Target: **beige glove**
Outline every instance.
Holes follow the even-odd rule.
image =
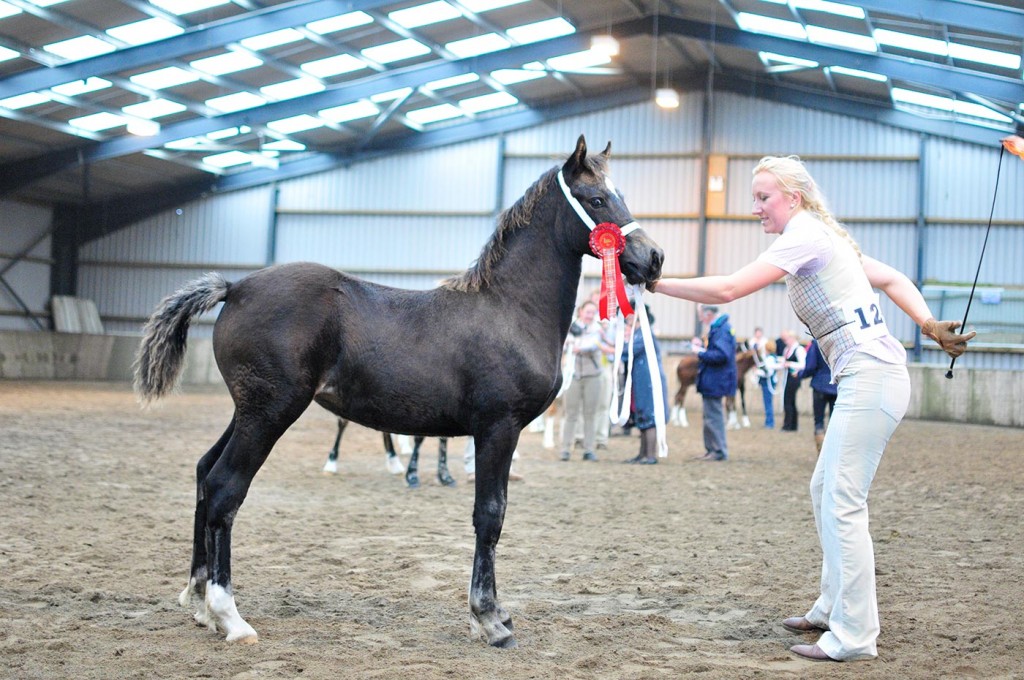
[[[938,343],[945,352],[952,358],[959,357],[967,350],[967,342],[976,336],[976,332],[973,331],[967,334],[954,333],[961,323],[957,321],[939,321],[930,317],[921,327],[922,333]]]

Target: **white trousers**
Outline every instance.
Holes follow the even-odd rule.
[[[909,378],[905,365],[886,364],[864,353],[857,353],[845,367],[838,381],[838,397],[810,485],[815,521],[823,556],[819,597],[805,617],[810,623],[828,629],[816,644],[831,657],[840,661],[877,657],[876,642],[880,627],[877,606],[873,548],[869,528],[867,501],[870,486],[886,445],[907,410],[910,394]]]

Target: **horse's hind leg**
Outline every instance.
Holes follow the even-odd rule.
[[[406,471],[400,460],[394,446],[393,436],[389,433],[383,433],[383,442],[386,454],[386,464],[388,472],[392,474],[401,474]]]
[[[512,455],[517,443],[519,430],[512,426],[485,436],[476,435],[476,489],[473,518],[476,535],[476,546],[469,595],[471,635],[484,635],[490,645],[505,648],[516,647],[511,617],[499,603],[496,592],[495,565],[495,552],[502,528],[507,502],[507,484]]]
[[[231,533],[234,519],[248,491],[250,484],[278,439],[299,416],[311,400],[298,397],[274,401],[262,392],[252,396],[251,402],[260,404],[260,411],[255,413],[236,412],[235,427],[222,453],[205,478],[206,513],[205,534],[208,577],[203,609],[195,617],[210,628],[225,632],[228,641],[256,642],[258,634],[238,613],[231,587]]]
[[[410,460],[407,466],[405,474],[405,479],[408,487],[414,489],[420,487],[420,481],[418,475],[418,460],[421,447],[425,437],[420,436],[416,436],[414,440],[414,445]]]
[[[744,428],[748,428],[751,426],[747,411],[745,399],[745,384],[741,384],[739,388],[738,388],[740,396],[741,410],[742,413],[741,418],[741,426]]]
[[[444,486],[456,486],[456,481],[451,475],[447,463],[447,447],[448,441],[447,437],[439,437],[438,466],[437,474],[439,483]]]
[[[337,461],[339,453],[340,442],[343,434],[348,424],[348,420],[339,416],[338,419],[338,428],[336,438],[332,448],[329,453],[328,458],[322,470],[324,474],[337,474]]]
[[[205,530],[207,511],[205,488],[206,478],[210,470],[219,459],[233,432],[235,424],[235,420],[234,416],[223,434],[208,452],[201,457],[196,466],[197,494],[194,520],[193,547],[189,581],[186,587],[179,596],[179,604],[184,607],[188,606],[194,592],[201,597],[205,596],[207,576],[207,558],[205,538]]]

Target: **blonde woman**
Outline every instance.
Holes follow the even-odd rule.
[[[753,171],[753,210],[765,233],[779,237],[755,261],[728,275],[681,279],[662,279],[649,287],[656,292],[701,303],[724,304],[758,291],[784,277],[794,311],[816,339],[838,385],[838,398],[809,487],[823,559],[819,597],[805,615],[786,619],[782,626],[797,633],[822,633],[816,644],[795,645],[790,650],[802,658],[820,661],[843,661],[875,658],[879,629],[872,544],[868,528],[867,496],[885,446],[907,410],[910,390],[905,350],[886,325],[874,288],[882,291],[952,357],[960,356],[975,333],[957,334],[958,321],[935,321],[921,293],[904,274],[861,253],[859,247],[831,214],[815,182],[797,156],[762,158]]]

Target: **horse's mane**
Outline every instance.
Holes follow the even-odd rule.
[[[540,176],[514,204],[499,215],[496,229],[481,251],[477,259],[464,273],[442,280],[441,287],[461,292],[478,292],[489,284],[493,268],[504,256],[506,243],[510,234],[529,223],[538,202],[547,192],[561,166],[555,166]],[[598,174],[606,172],[607,164],[604,155],[586,156],[583,163],[590,171]]]

